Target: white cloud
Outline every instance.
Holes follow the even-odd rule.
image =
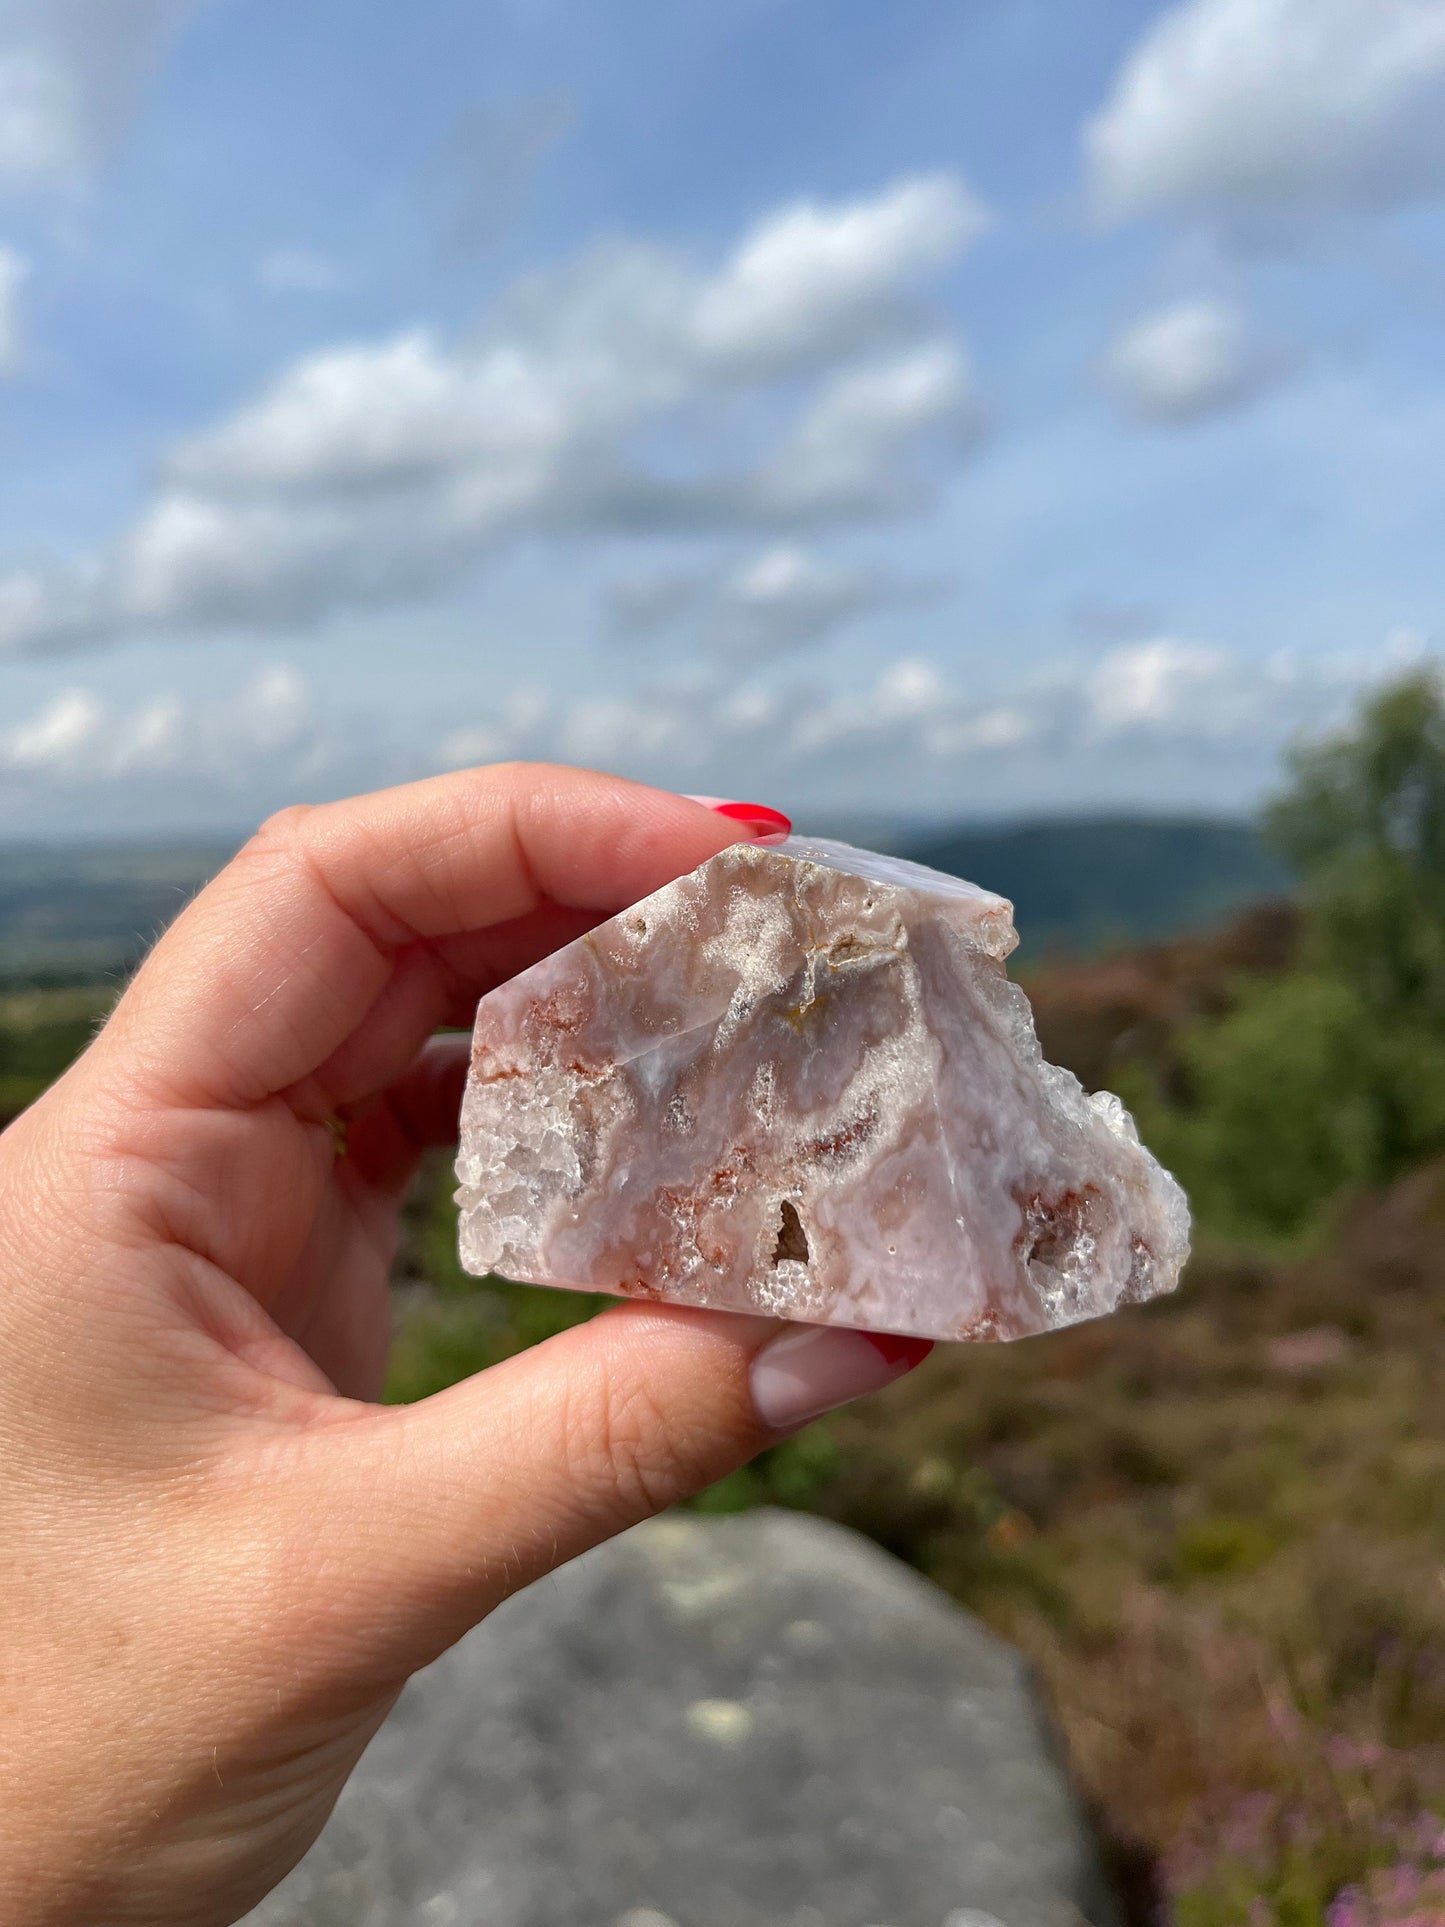
[[[82,646],[95,639],[95,626],[101,603],[99,573],[79,563],[59,576],[35,570],[16,570],[0,577],[0,655],[20,653],[48,654]]]
[[[240,712],[254,740],[265,748],[283,748],[296,742],[311,720],[312,702],[308,685],[291,665],[276,664],[262,670],[241,699]]]
[[[724,582],[709,637],[714,647],[731,657],[767,657],[822,640],[847,622],[893,599],[892,586],[875,572],[824,560],[798,545],[772,547],[737,570]]]
[[[851,770],[891,756],[903,761],[935,753],[931,731],[941,714],[952,714],[963,702],[936,663],[908,658],[886,666],[873,683],[840,691],[826,684],[738,682],[735,667],[620,694],[585,697],[575,701],[549,699],[529,713],[520,727],[510,726],[501,711],[478,728],[452,732],[440,746],[439,758],[445,766],[501,757],[554,757],[629,771],[694,790],[704,790],[712,778],[726,786],[747,765],[787,769],[790,782],[837,766],[840,751]]]
[[[930,743],[936,755],[971,760],[984,753],[1020,750],[1032,741],[1037,732],[1037,720],[1025,709],[1004,704],[934,721],[930,734]]]
[[[501,702],[483,721],[451,733],[437,753],[444,767],[506,758],[562,756],[695,791],[740,794],[736,784],[837,797],[841,772],[857,799],[876,792],[944,813],[964,807],[1038,808],[1040,798],[1077,802],[1128,794],[1144,805],[1212,790],[1210,772],[1228,771],[1223,795],[1239,806],[1253,783],[1270,781],[1281,749],[1298,731],[1332,724],[1363,689],[1389,670],[1379,651],[1333,660],[1246,657],[1219,646],[1161,637],[1065,663],[982,695],[936,660],[919,656],[896,659],[867,681],[740,679],[735,665],[626,692],[575,699],[530,691],[524,708]]]
[[[1110,221],[1167,212],[1251,220],[1380,208],[1445,191],[1445,0],[1186,0],[1155,19],[1125,63],[1109,99],[1085,131],[1085,149],[1092,197],[1099,214]]]
[[[948,431],[955,450],[975,438],[983,421],[963,352],[954,342],[934,341],[893,359],[845,370],[828,382],[791,438],[767,466],[760,480],[765,499],[792,514],[892,513],[908,505],[919,494],[920,478],[914,457],[928,451],[938,430]]]
[[[929,726],[962,707],[939,666],[925,658],[904,658],[885,665],[872,687],[823,696],[795,718],[794,747],[806,756],[854,755],[869,745],[903,736],[915,742],[920,753],[932,747]]]
[[[923,655],[898,658],[870,677],[796,677],[726,662],[640,687],[576,693],[524,684],[492,697],[436,743],[415,712],[347,711],[330,689],[314,694],[292,667],[275,664],[241,688],[183,700],[166,693],[118,699],[93,688],[60,689],[29,719],[0,736],[0,821],[136,822],[237,827],[295,798],[342,794],[447,768],[517,757],[582,761],[694,792],[753,795],[859,813],[897,808],[938,815],[1096,805],[1240,807],[1277,778],[1279,751],[1297,732],[1336,724],[1365,689],[1401,665],[1381,648],[1350,657],[1253,659],[1219,646],[1162,637],[977,687],[977,677]]]
[[[334,344],[286,368],[257,400],[172,450],[155,497],[109,554],[67,567],[0,578],[0,650],[35,652],[140,633],[196,634],[219,626],[261,628],[317,620],[335,609],[435,592],[496,547],[526,537],[786,529],[899,512],[916,505],[978,424],[964,355],[905,296],[978,228],[973,201],[961,184],[932,176],[838,208],[793,209],[753,230],[710,277],[660,248],[616,244],[514,288],[478,335],[453,345],[421,327],[384,341]],[[774,422],[786,398],[772,389],[783,373],[804,389],[798,423],[768,447],[759,424]],[[643,452],[664,444],[697,452],[663,467]],[[866,337],[876,359],[852,359]],[[797,260],[778,240],[795,235]]]
[[[0,12],[0,192],[23,193],[82,181],[126,131],[143,88],[177,28],[194,6],[196,0],[7,0]]]
[[[21,364],[23,349],[23,337],[21,311],[23,294],[30,274],[30,265],[27,259],[7,244],[0,243],[0,380],[17,373]]]
[[[262,287],[272,292],[322,295],[334,292],[341,286],[341,277],[334,263],[322,254],[303,248],[279,248],[263,256],[256,268],[257,278]]]
[[[727,365],[754,371],[861,346],[890,328],[900,298],[914,282],[942,267],[989,226],[990,217],[980,201],[952,175],[940,174],[905,181],[877,198],[834,207],[804,201],[769,217],[744,238],[727,269],[702,290],[692,317],[692,335],[703,355]]]
[[[63,66],[38,50],[0,42],[0,187],[22,187],[66,173],[74,164],[79,141],[73,90]]]
[[[0,738],[0,763],[11,770],[64,771],[77,765],[83,753],[92,749],[104,726],[104,714],[94,695],[82,688],[62,692],[37,715]]]
[[[490,720],[450,732],[438,747],[437,760],[441,768],[454,768],[503,760],[515,753],[515,746],[533,741],[547,726],[553,710],[552,699],[544,690],[523,686],[496,698]]]
[[[38,784],[57,790],[98,790],[160,779],[199,788],[241,791],[267,775],[293,781],[300,770],[315,766],[324,742],[309,689],[293,669],[280,664],[264,670],[247,685],[225,698],[187,702],[165,692],[132,704],[117,704],[85,686],[61,690],[30,719],[0,736],[0,779],[23,780],[32,794]]]
[[[707,650],[735,661],[763,660],[820,644],[850,623],[879,610],[927,600],[939,591],[937,582],[909,580],[881,570],[837,561],[797,542],[780,542],[722,570],[688,570],[622,579],[610,586],[608,597],[615,628],[624,639],[648,639],[664,634],[674,641],[680,627]]]
[[[161,696],[123,717],[115,728],[99,767],[118,776],[145,773],[173,762],[179,749],[187,718],[182,704],[176,698]]]
[[[1193,730],[1217,714],[1218,699],[1223,695],[1227,707],[1234,708],[1241,690],[1254,680],[1225,650],[1170,638],[1161,638],[1108,651],[1084,680],[1082,691],[1095,730],[1107,737],[1141,731]]]
[[[473,473],[521,472],[536,479],[547,460],[595,425],[604,410],[621,404],[623,371],[614,367],[566,368],[540,348],[505,340],[477,353],[450,352],[428,330],[419,329],[378,344],[343,345],[309,356],[285,372],[261,399],[212,431],[178,447],[167,466],[174,483],[227,496],[263,490],[318,494],[403,486]]]
[[[1100,370],[1104,383],[1124,412],[1157,424],[1176,424],[1214,415],[1242,404],[1272,385],[1286,373],[1286,358],[1254,339],[1242,313],[1232,304],[1215,298],[1184,301],[1145,316],[1124,329],[1105,351]]]

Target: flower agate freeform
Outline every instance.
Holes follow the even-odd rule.
[[[461,1254],[468,1271],[657,1300],[949,1339],[1011,1339],[1079,1321],[1173,1289],[1187,1254],[1189,1217],[1182,1190],[1141,1145],[1124,1107],[1043,1061],[1026,998],[1003,968],[1016,941],[1009,902],[950,876],[836,843],[793,838],[776,848],[738,844],[484,997],[478,1010],[458,1159]]]

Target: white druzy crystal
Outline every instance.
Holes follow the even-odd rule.
[[[1017,941],[1007,900],[923,867],[829,842],[794,838],[774,849],[738,844],[483,998],[478,1011],[458,1162],[462,1262],[473,1272],[675,1302],[948,1339],[1009,1339],[1073,1323],[1173,1289],[1188,1252],[1188,1209],[1181,1189],[1142,1146],[1123,1105],[1043,1061],[1026,999],[1003,967]]]

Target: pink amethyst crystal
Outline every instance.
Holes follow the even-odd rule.
[[[1122,1104],[1042,1061],[1027,1000],[1003,967],[1016,942],[1009,902],[950,876],[836,843],[795,838],[773,849],[738,844],[483,998],[478,1011],[458,1162],[462,1260],[469,1271],[680,1303],[949,1339],[1011,1339],[1083,1320],[1174,1288],[1187,1253],[1188,1214],[1183,1192],[1142,1146]]]

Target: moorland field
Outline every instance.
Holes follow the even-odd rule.
[[[1340,737],[1302,753],[1264,827],[1123,821],[925,832],[894,843],[1014,896],[1027,937],[1020,963],[1047,1053],[1094,1087],[1118,1088],[1195,1200],[1197,1252],[1177,1298],[1014,1347],[944,1348],[888,1394],[812,1427],[696,1502],[709,1511],[770,1504],[811,1508],[855,1527],[926,1574],[1028,1652],[1047,1686],[1075,1772],[1099,1819],[1135,1920],[1185,1927],[1344,1927],[1445,1919],[1445,1085],[1445,698],[1429,679],[1389,689]],[[84,1047],[144,945],[224,853],[10,852],[0,862],[0,1121],[19,1112]],[[596,1301],[460,1273],[448,1163],[427,1164],[407,1208],[396,1266],[396,1339],[388,1396],[413,1400],[590,1314]]]

